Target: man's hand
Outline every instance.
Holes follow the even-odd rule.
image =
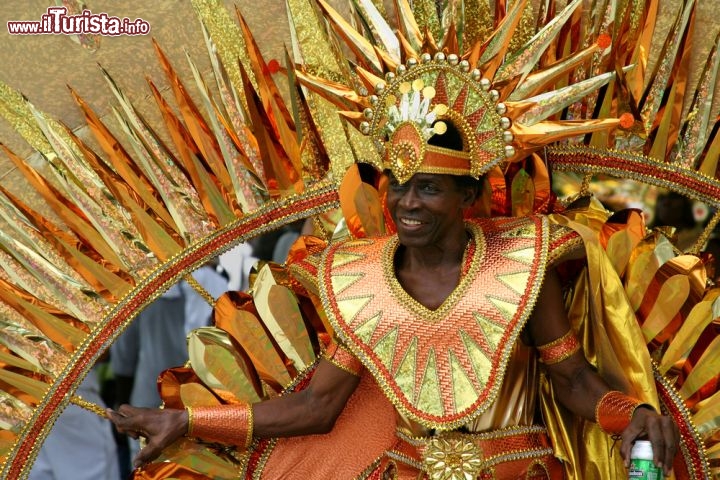
[[[662,467],[665,475],[669,475],[672,469],[673,460],[678,448],[680,438],[678,429],[671,417],[660,415],[652,409],[645,407],[640,407],[635,410],[630,424],[621,434],[622,443],[621,448],[621,453],[627,467],[629,466],[631,449],[634,441],[646,437],[651,442],[653,449],[654,465]]]
[[[134,438],[143,437],[147,440],[147,444],[132,461],[135,468],[139,467],[151,461],[159,456],[163,450],[187,432],[188,424],[188,418],[186,410],[171,409],[136,408],[129,405],[123,405],[116,411],[110,409],[106,411],[108,418],[113,422],[120,433],[124,433]]]

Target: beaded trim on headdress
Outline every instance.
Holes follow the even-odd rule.
[[[514,139],[509,129],[512,121],[503,115],[507,109],[499,100],[499,92],[490,89],[490,80],[482,78],[479,69],[470,70],[470,63],[453,54],[447,56],[440,51],[433,57],[424,53],[419,60],[412,58],[387,76],[388,85],[379,84],[369,99],[372,106],[364,110],[364,115],[369,120],[360,124],[361,132],[371,136],[383,159],[383,168],[390,170],[402,184],[417,172],[458,175],[470,175],[477,178],[516,152],[509,143]],[[454,124],[463,139],[463,151],[458,151],[427,144],[432,136],[445,134],[447,128],[446,121]]]

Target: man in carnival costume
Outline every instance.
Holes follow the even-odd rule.
[[[260,262],[251,275],[249,292],[227,292],[214,303],[213,325],[193,330],[188,337],[189,363],[161,373],[158,385],[164,408],[99,409],[122,431],[146,441],[135,462],[134,478],[463,479],[624,478],[632,442],[645,437],[652,443],[655,463],[676,479],[704,478],[718,469],[718,341],[713,322],[720,310],[720,289],[709,288],[704,264],[698,255],[680,255],[663,232],[647,230],[638,211],[607,212],[588,196],[590,177],[600,172],[672,189],[717,207],[720,194],[718,159],[720,133],[711,95],[720,63],[714,49],[695,91],[687,88],[686,38],[692,30],[696,2],[686,2],[665,41],[655,71],[645,72],[658,18],[658,2],[540,2],[396,1],[392,12],[374,0],[353,1],[353,23],[322,0],[288,0],[294,58],[285,65],[292,103],[286,101],[242,16],[236,24],[218,2],[193,2],[207,31],[217,96],[197,77],[202,112],[159,47],[158,54],[182,118],[152,89],[179,156],[172,156],[117,85],[111,82],[137,161],[81,98],[74,96],[107,158],[101,158],[23,103],[25,117],[39,123],[56,153],[47,157],[76,180],[47,187],[30,166],[9,155],[74,232],[61,243],[53,237],[65,231],[15,198],[2,199],[1,211],[25,243],[3,234],[1,257],[11,272],[2,305],[18,327],[7,334],[14,353],[2,356],[12,371],[1,369],[6,406],[0,419],[7,456],[2,471],[21,479],[57,415],[69,401],[97,411],[72,395],[91,365],[151,300],[206,261],[244,240],[310,217],[314,235],[299,237],[283,265]],[[575,197],[557,198],[549,170],[585,175]],[[45,280],[52,288],[24,281],[30,277]],[[94,328],[75,328],[78,318]]]
[[[500,127],[505,121],[491,94],[475,84],[462,102],[450,106],[443,84],[457,74],[449,64],[437,61],[398,78],[385,95],[369,129],[383,146],[386,206],[396,233],[385,237],[333,243],[320,256],[292,265],[299,278],[309,279],[308,290],[316,290],[336,334],[306,385],[298,391],[259,403],[178,409],[148,410],[125,406],[108,415],[121,431],[147,437],[148,443],[135,460],[140,468],[181,436],[250,448],[249,459],[266,448],[262,439],[332,433],[340,417],[343,429],[356,422],[369,429],[354,439],[353,448],[364,452],[351,455],[355,470],[353,478],[564,478],[563,469],[539,413],[540,367],[545,371],[561,405],[574,415],[596,422],[607,435],[620,435],[622,456],[627,460],[633,441],[646,435],[654,446],[655,462],[669,475],[680,438],[671,417],[660,415],[651,405],[609,387],[585,359],[581,345],[564,311],[561,280],[555,268],[577,250],[577,235],[542,216],[465,219],[481,197],[481,178],[510,154]],[[310,441],[276,445],[270,462],[248,461],[247,473],[274,468],[272,458],[280,458],[296,476],[300,470],[308,478],[336,478],[344,456],[331,437],[324,442],[341,456],[327,455],[315,465],[293,469],[287,456],[292,448],[309,451],[323,443],[322,437],[309,437]],[[373,398],[372,402],[359,401],[342,414],[362,378],[371,382],[360,395]],[[482,105],[480,114],[464,117],[461,113],[471,101]],[[387,417],[386,400],[396,409],[397,420]],[[397,434],[389,438],[386,426],[394,424]],[[370,392],[380,388],[385,398]],[[266,478],[280,478],[265,471]]]

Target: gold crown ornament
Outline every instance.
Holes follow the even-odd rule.
[[[380,170],[389,169],[402,183],[418,172],[445,173],[478,177],[494,170],[495,190],[506,189],[502,195],[493,195],[495,205],[486,207],[498,213],[506,213],[504,204],[519,203],[518,199],[510,199],[513,183],[518,172],[534,182],[533,195],[524,195],[530,206],[514,208],[514,213],[542,210],[551,197],[545,150],[549,146],[586,136],[597,142],[609,137],[622,122],[611,115],[581,115],[578,107],[584,103],[603,103],[596,93],[616,81],[617,74],[607,63],[611,44],[609,34],[599,30],[586,37],[584,47],[560,58],[557,49],[582,2],[575,0],[556,13],[555,17],[524,39],[518,26],[529,13],[527,2],[513,2],[495,29],[471,21],[460,30],[461,14],[448,3],[443,18],[445,29],[439,43],[426,26],[419,26],[405,2],[398,4],[399,17],[398,34],[389,35],[390,27],[371,2],[362,2],[357,11],[368,31],[358,31],[324,0],[318,0],[319,6],[346,48],[355,53],[355,77],[344,85],[319,78],[310,67],[295,72],[301,84],[336,104],[349,122],[370,138],[378,154],[377,158],[356,145],[357,161],[370,163]],[[452,122],[463,138],[462,152],[428,144],[429,138],[443,134],[444,122]],[[502,186],[497,183],[507,172],[511,173]],[[485,31],[488,37],[478,41],[480,31]],[[526,42],[519,47],[512,45],[522,40]],[[614,101],[611,93],[605,101]],[[475,37],[474,43],[463,43]]]
[[[480,77],[478,70],[470,71],[470,63],[454,54],[447,56],[439,51],[433,58],[428,53],[396,69],[396,74],[387,76],[387,85],[378,85],[369,100],[372,107],[365,109],[364,114],[369,120],[360,124],[360,130],[371,137],[384,160],[383,167],[391,171],[402,184],[417,172],[467,175],[478,178],[490,169],[515,154],[512,144],[511,120],[504,115],[507,109],[499,100],[499,92],[490,89],[490,82]],[[428,144],[431,137],[444,135],[447,130],[447,122],[452,123],[462,138],[462,151]]]

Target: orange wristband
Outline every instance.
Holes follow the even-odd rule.
[[[253,413],[251,404],[244,403],[236,405],[226,405],[211,407],[195,407],[188,411],[189,416],[188,425],[188,436],[196,437],[206,441],[235,445],[245,449],[252,443],[253,433]]]
[[[595,413],[596,422],[603,431],[611,435],[616,435],[622,433],[629,424],[636,409],[643,405],[648,405],[619,391],[609,391],[597,402]]]
[[[580,350],[580,344],[572,329],[563,336],[549,343],[537,347],[540,357],[540,361],[549,365],[561,362]]]

